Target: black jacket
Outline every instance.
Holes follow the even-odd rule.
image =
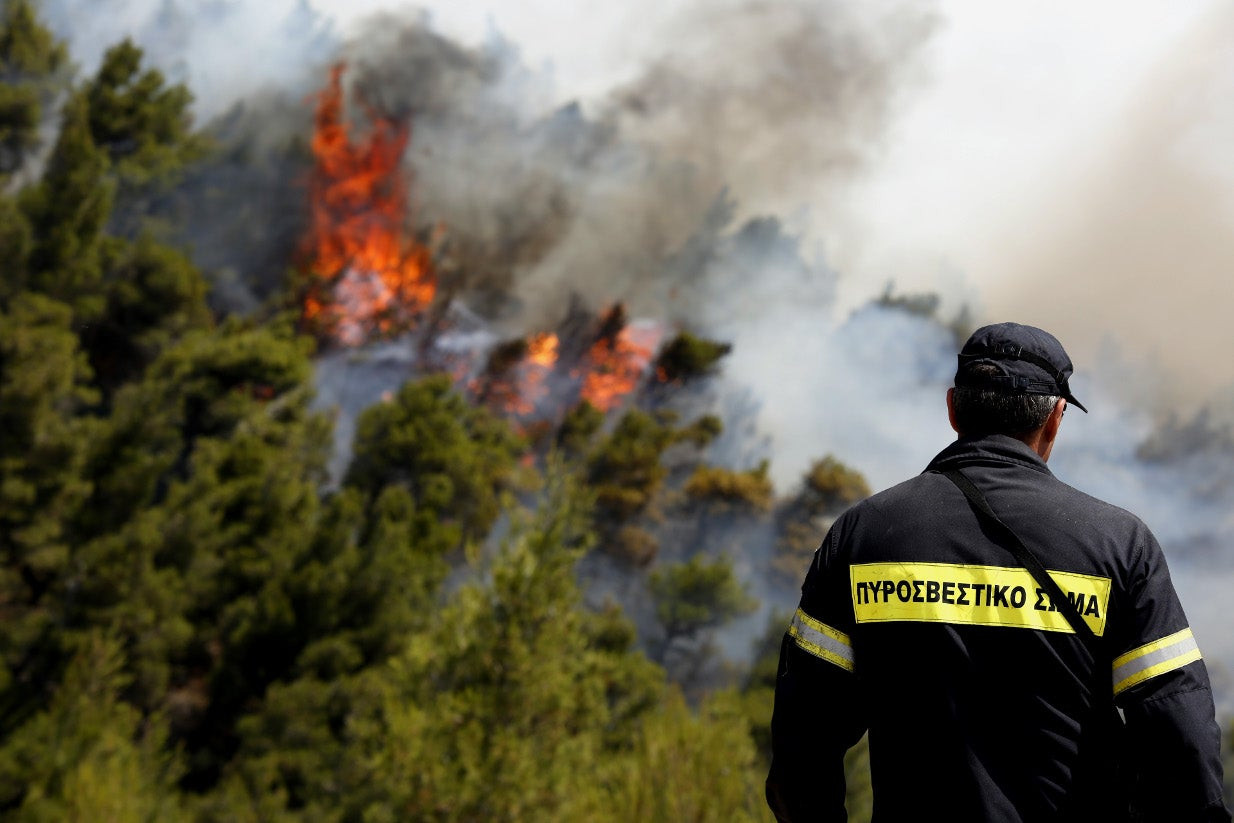
[[[935,458],[930,469],[958,468],[985,494],[992,508],[1042,562],[1099,637],[1095,645],[1078,636],[1029,574],[984,526],[959,490],[940,474],[926,473],[859,503],[836,520],[817,553],[803,585],[801,604],[783,641],[772,725],[773,762],[767,783],[768,803],[781,821],[845,820],[843,755],[868,729],[875,821],[1100,821],[1126,819],[1129,793],[1147,820],[1230,820],[1222,799],[1220,741],[1207,674],[1155,537],[1137,517],[1057,481],[1034,451],[1011,437],[961,438]]]

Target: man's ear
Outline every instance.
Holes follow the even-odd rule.
[[[1046,422],[1043,433],[1045,437],[1052,441],[1056,438],[1068,402],[1064,398],[1059,398]]]
[[[958,427],[954,407],[954,387],[947,390],[946,398],[946,402],[948,413],[949,422],[954,431],[958,434],[961,433]]]
[[[1062,421],[1067,403],[1065,399],[1059,398],[1042,428],[1037,450],[1044,460],[1048,460]]]

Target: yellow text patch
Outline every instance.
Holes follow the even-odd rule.
[[[850,566],[854,610],[857,623],[900,621],[945,623],[1016,627],[1074,633],[1064,615],[1056,609],[1049,596],[1025,568],[934,563],[871,563]],[[1050,570],[1049,574],[1075,605],[1085,621],[1099,637],[1104,634],[1111,582],[1109,578]]]

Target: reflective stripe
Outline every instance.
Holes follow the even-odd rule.
[[[1150,678],[1179,668],[1202,657],[1197,644],[1190,629],[1186,628],[1173,634],[1135,649],[1115,659],[1113,663],[1113,691],[1115,695]]]
[[[816,620],[798,608],[788,631],[798,647],[810,654],[832,663],[849,672],[854,672],[854,658],[850,640],[847,635]]]

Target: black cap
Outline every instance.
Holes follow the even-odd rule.
[[[1010,392],[1060,396],[1083,411],[1088,411],[1070,392],[1068,381],[1073,372],[1072,362],[1058,340],[1046,331],[1032,326],[1009,322],[981,327],[968,339],[958,356],[959,366],[955,380],[955,386],[1000,390]],[[998,369],[998,373],[988,375],[974,374],[964,367],[974,363],[988,363]]]

